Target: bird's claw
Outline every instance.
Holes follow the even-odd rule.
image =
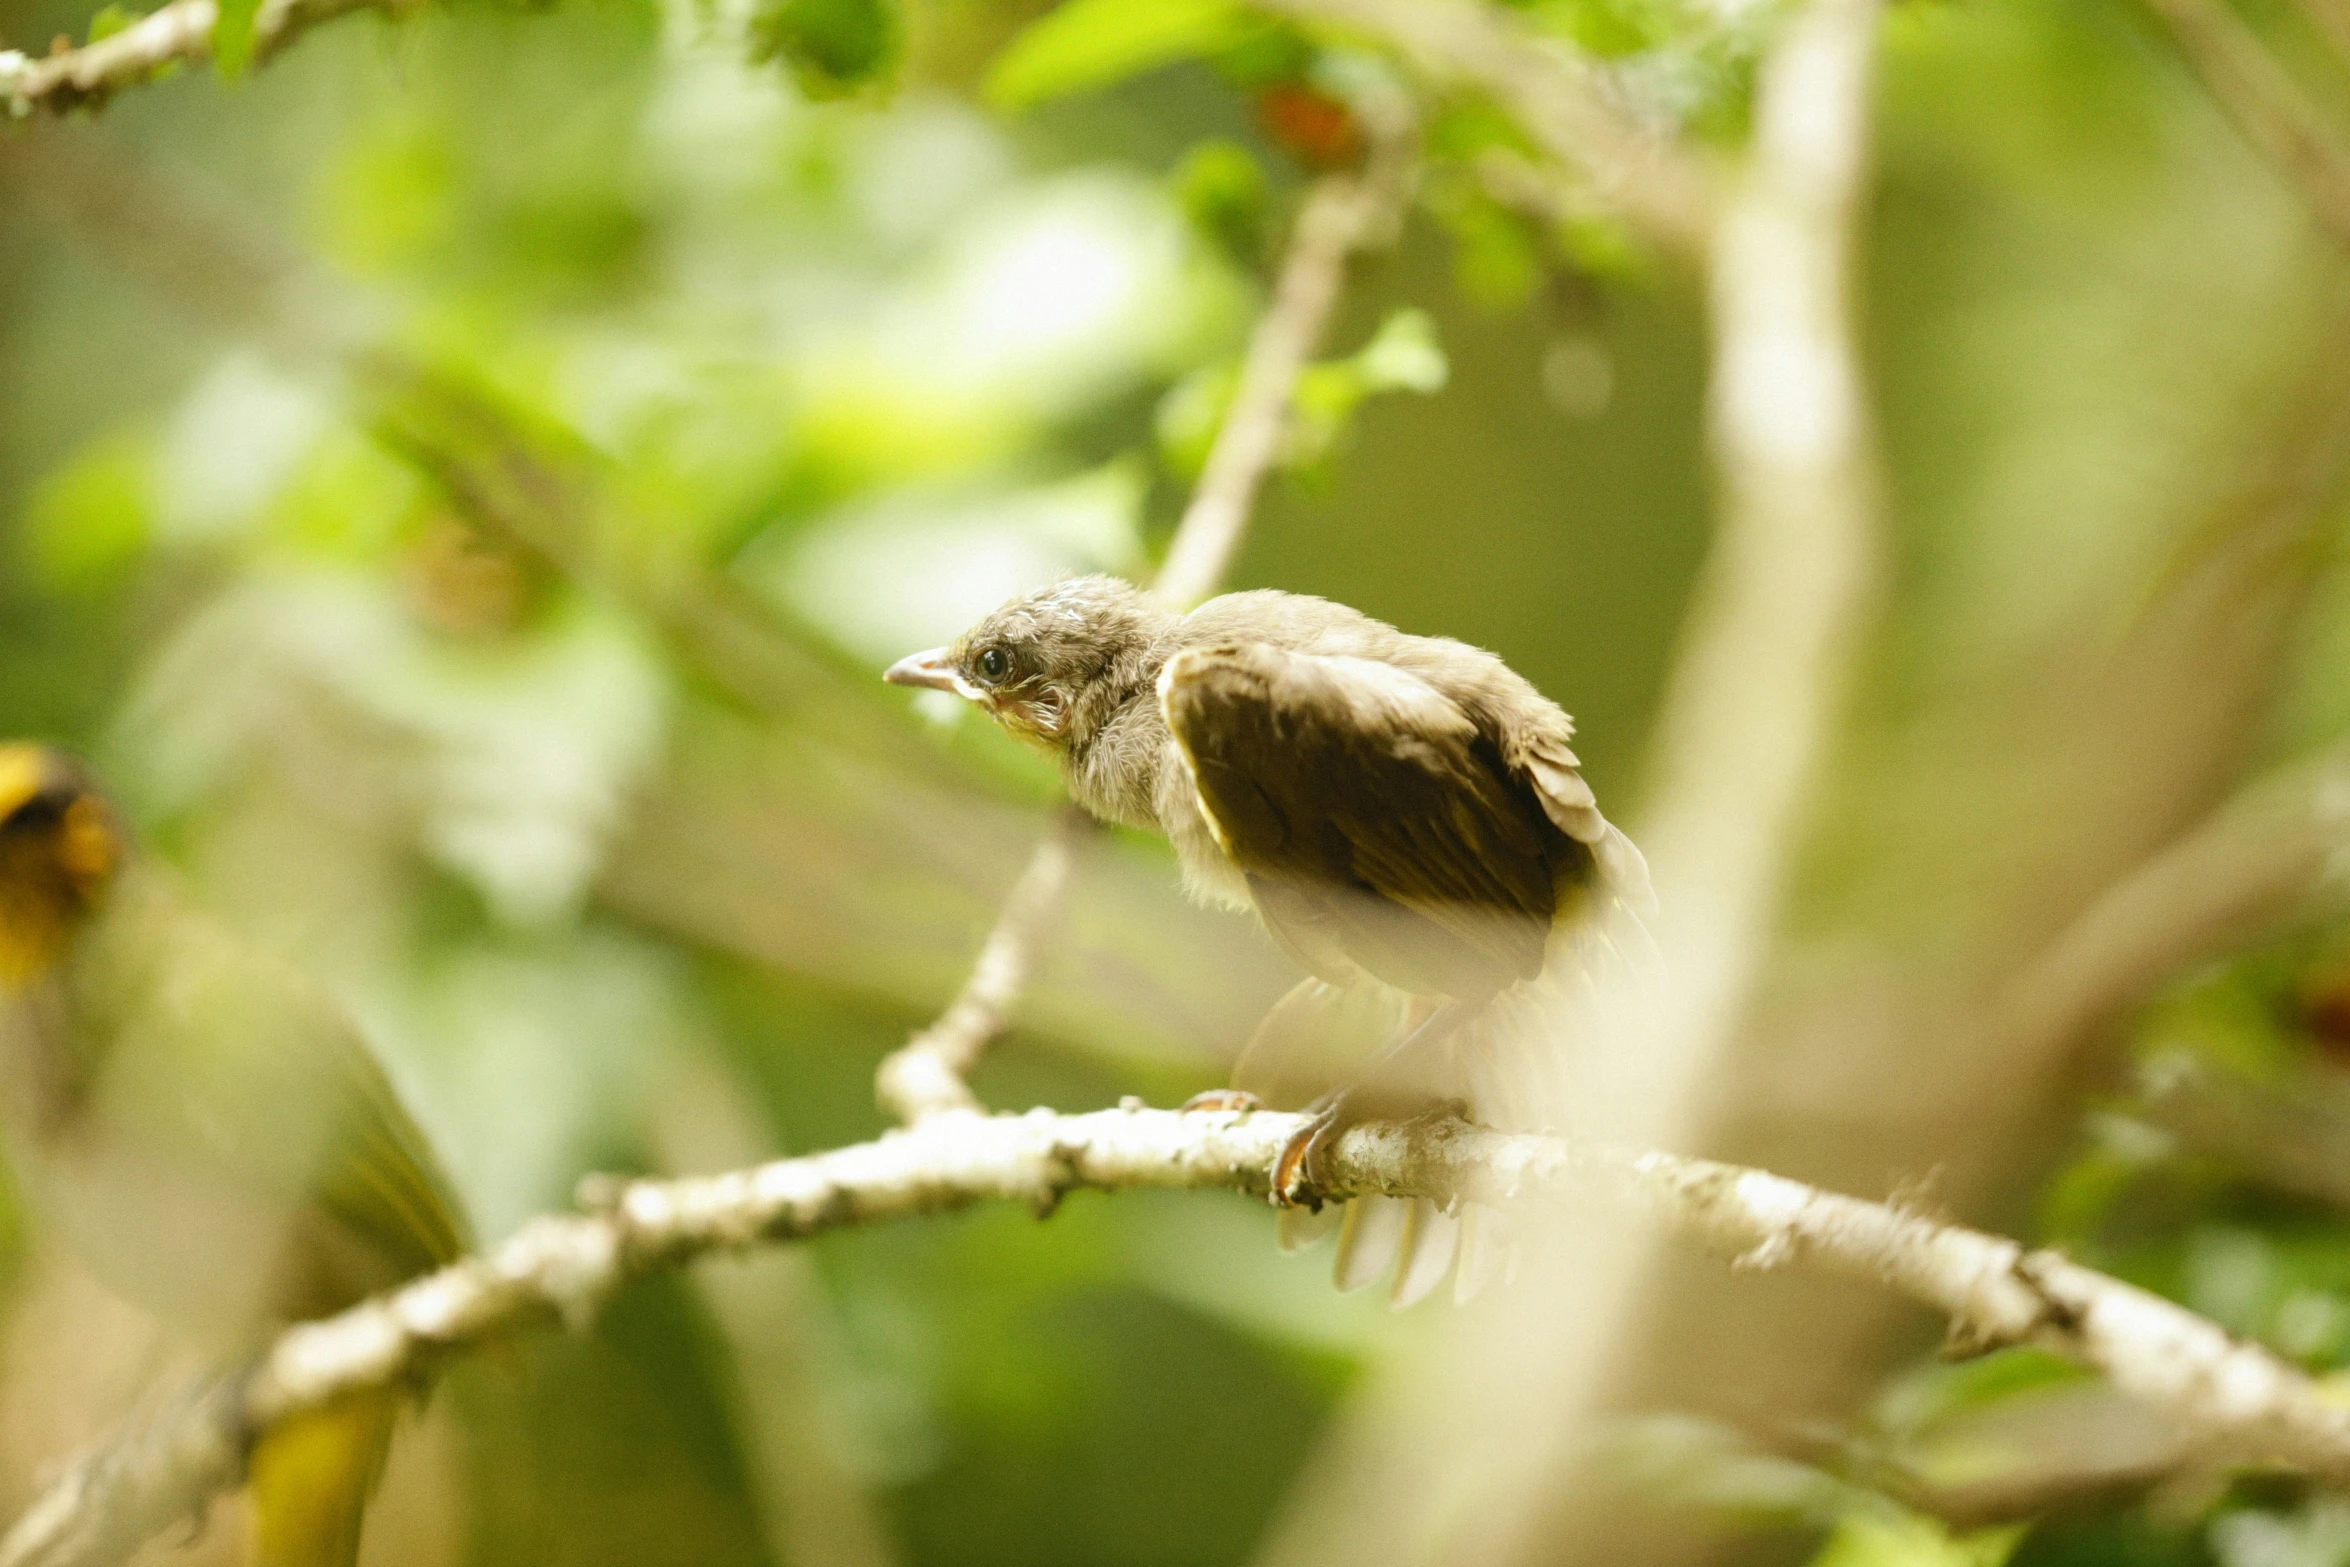
[[[1242,1090],[1226,1088],[1204,1091],[1186,1100],[1180,1108],[1184,1112],[1203,1111],[1252,1112],[1267,1108],[1258,1096]]]
[[[1288,1140],[1275,1162],[1271,1185],[1273,1202],[1280,1207],[1305,1206],[1318,1213],[1321,1207],[1327,1151],[1340,1126],[1336,1101],[1310,1107],[1308,1123]],[[1204,1091],[1187,1099],[1181,1107],[1184,1112],[1202,1111],[1247,1113],[1268,1109],[1263,1099],[1247,1091],[1227,1088]]]
[[[1327,1183],[1327,1158],[1342,1128],[1338,1106],[1333,1104],[1313,1112],[1306,1125],[1290,1138],[1277,1158],[1272,1172],[1271,1195],[1276,1207],[1304,1206],[1319,1213]]]

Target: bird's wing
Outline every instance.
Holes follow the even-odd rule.
[[[85,932],[76,963],[76,1025],[87,1032],[98,1084],[89,1113],[104,1119],[113,1132],[257,1211],[284,1214],[275,1310],[300,1316],[342,1307],[360,1295],[454,1259],[464,1251],[464,1228],[441,1165],[353,1023],[304,978],[195,909],[152,870],[122,889],[98,925]]]
[[[256,1110],[270,1103],[314,1118],[309,1168],[294,1173],[307,1184],[299,1194],[361,1242],[393,1280],[412,1276],[460,1256],[465,1246],[445,1175],[429,1145],[351,1019],[300,976],[215,927],[202,942],[209,984],[219,987],[193,1019],[212,1053],[212,1080],[227,1094]],[[331,1263],[325,1263],[324,1295],[342,1294]],[[249,1097],[257,1083],[276,1083],[278,1092],[258,1101]]]
[[[1404,990],[1470,999],[1539,973],[1554,905],[1555,836],[1533,791],[1523,786],[1469,716],[1428,682],[1384,662],[1237,643],[1184,650],[1169,660],[1158,683],[1161,707],[1217,841],[1249,879],[1269,928],[1317,972],[1334,980],[1332,954]]]
[[[1528,780],[1546,816],[1558,829],[1590,850],[1598,884],[1605,896],[1637,919],[1654,913],[1654,902],[1646,860],[1631,839],[1603,817],[1570,743],[1571,727],[1564,715],[1551,710],[1552,722],[1517,725],[1503,739],[1504,761],[1512,772]]]

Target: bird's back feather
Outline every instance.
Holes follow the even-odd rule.
[[[1287,651],[1263,644],[1225,644],[1184,650],[1168,661],[1158,682],[1162,710],[1220,849],[1246,876],[1266,925],[1318,975],[1338,981],[1350,967],[1416,994],[1478,1000],[1540,971],[1559,875],[1584,859],[1577,843],[1552,826],[1533,787],[1504,768],[1497,746],[1458,705],[1417,675],[1371,659]]]

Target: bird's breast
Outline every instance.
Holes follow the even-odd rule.
[[[1165,745],[1154,793],[1154,815],[1174,849],[1188,895],[1203,905],[1238,910],[1253,909],[1254,901],[1248,879],[1232,858],[1198,794],[1193,778],[1171,739]]]

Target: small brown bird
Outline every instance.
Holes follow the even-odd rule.
[[[1571,748],[1572,720],[1494,655],[1450,639],[1413,636],[1328,600],[1273,591],[1228,593],[1180,616],[1129,585],[1102,576],[1069,579],[1007,603],[951,645],[901,659],[884,678],[958,693],[1059,759],[1070,795],[1098,819],[1166,832],[1195,897],[1255,911],[1268,933],[1312,975],[1276,1005],[1235,1066],[1233,1085],[1248,1100],[1319,1112],[1276,1169],[1276,1199],[1319,1209],[1320,1158],[1345,1124],[1466,1100],[1480,1117],[1506,1122],[1511,1112],[1501,1002],[1530,994],[1617,930],[1634,930],[1648,899],[1648,872],[1636,847],[1602,816]],[[1454,1222],[1426,1205],[1355,1203],[1345,1218],[1338,1265],[1341,1286],[1370,1282],[1400,1253],[1395,1299],[1406,1305],[1439,1280],[1455,1249]],[[1493,1247],[1465,1245],[1457,1293],[1472,1293],[1494,1261]]]
[[[139,852],[82,768],[47,746],[0,744],[0,1114],[10,1166],[37,1220],[102,1280],[226,1360],[249,1355],[276,1326],[332,1312],[460,1255],[466,1238],[455,1199],[435,1157],[353,1024],[299,975],[244,943],[193,905],[167,869]],[[256,1567],[350,1567],[364,1510],[404,1399],[398,1391],[360,1396],[273,1428],[249,1457]]]

